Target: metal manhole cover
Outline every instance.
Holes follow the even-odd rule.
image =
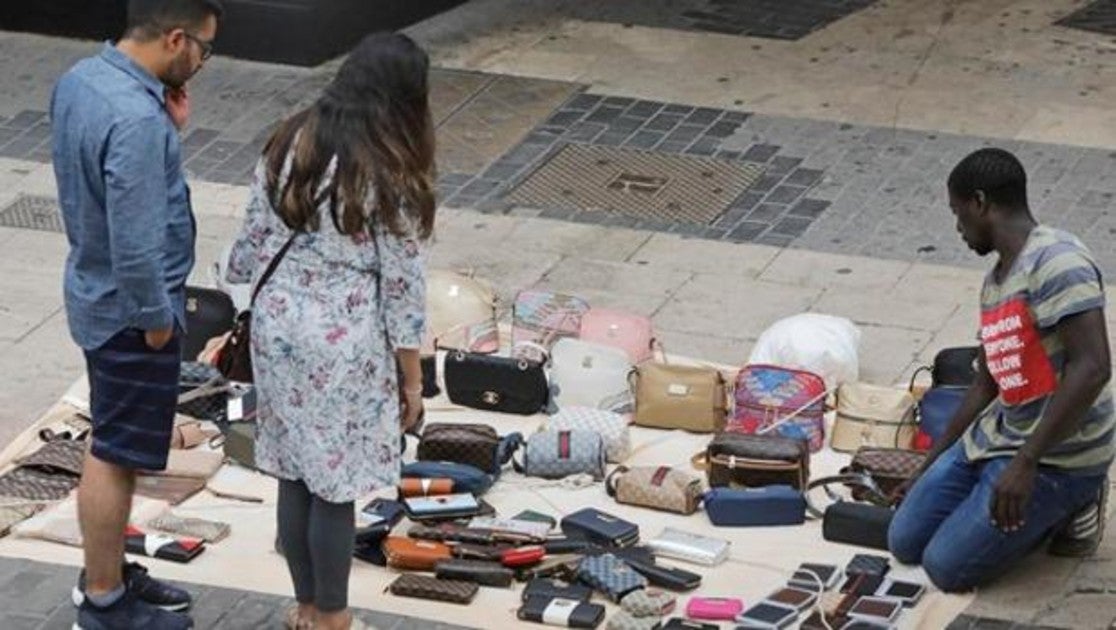
[[[60,209],[57,199],[50,197],[21,195],[12,202],[0,210],[0,226],[63,233],[64,229],[60,215]]]
[[[532,207],[573,209],[616,212],[638,218],[708,224],[717,219],[739,195],[756,182],[764,170],[760,165],[702,157],[681,156],[601,146],[566,145],[506,197],[510,202]]]

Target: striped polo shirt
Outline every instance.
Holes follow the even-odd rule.
[[[986,277],[982,288],[980,340],[986,355],[988,371],[999,387],[998,398],[981,413],[965,435],[964,446],[969,460],[1015,455],[1042,419],[1062,376],[1066,351],[1055,330],[1061,319],[1106,305],[1101,274],[1087,248],[1074,235],[1045,226],[1035,227],[1006,277],[999,284],[991,271]],[[1116,453],[1114,439],[1116,420],[1111,389],[1106,386],[1071,436],[1048,451],[1039,463],[1082,475],[1105,474]]]

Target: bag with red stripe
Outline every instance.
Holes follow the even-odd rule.
[[[529,476],[556,479],[579,474],[588,474],[597,480],[604,479],[605,463],[605,449],[603,439],[599,433],[582,430],[545,430],[534,434],[528,439],[522,462],[513,461],[516,471]]]
[[[139,555],[181,563],[188,563],[205,550],[205,544],[201,539],[185,537],[177,537],[153,534],[148,534],[130,525],[126,531],[126,552]]]

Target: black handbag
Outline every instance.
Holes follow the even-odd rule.
[[[231,296],[217,289],[187,286],[185,292],[186,331],[182,343],[182,357],[188,361],[195,361],[210,339],[220,336],[232,329],[237,314]]]
[[[455,351],[446,356],[444,368],[447,394],[452,403],[476,409],[525,415],[532,415],[543,411],[547,404],[549,396],[548,383],[542,364],[529,360]]]
[[[829,541],[888,551],[888,530],[895,511],[889,498],[883,494],[870,475],[865,473],[851,472],[812,481],[806,494],[807,508],[811,515],[822,518],[822,538]],[[813,505],[809,490],[822,487],[833,502],[822,511]],[[830,488],[831,485],[842,485],[853,488],[854,495],[869,502],[845,501]]]

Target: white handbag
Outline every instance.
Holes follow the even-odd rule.
[[[496,315],[496,294],[488,284],[478,280],[452,271],[433,269],[427,272],[427,323],[428,335],[437,347],[463,350],[468,352],[491,353],[498,350],[499,344]]]
[[[559,409],[574,406],[581,406],[607,410],[619,413],[630,413],[633,406],[633,398],[629,381],[629,376],[633,368],[627,353],[616,348],[564,337],[554,345],[551,352],[550,386],[552,403]]]
[[[546,424],[546,430],[585,430],[598,433],[604,441],[607,461],[613,463],[620,463],[626,460],[631,451],[631,445],[628,419],[624,416],[610,411],[580,406],[568,406],[561,409],[549,418]]]

